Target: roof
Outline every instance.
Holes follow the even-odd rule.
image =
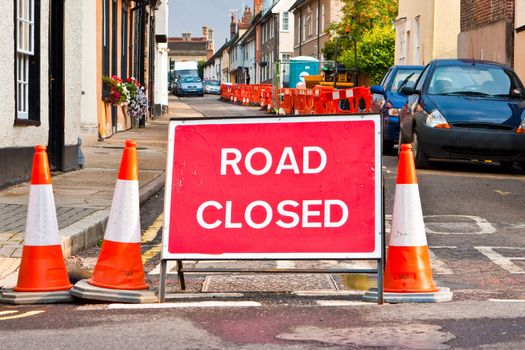
[[[288,11],[292,12],[296,9],[298,8],[306,2],[308,0],[297,0],[290,8]]]
[[[171,53],[181,54],[196,55],[207,55],[207,42],[197,42],[183,41],[181,42],[168,42],[168,48]]]

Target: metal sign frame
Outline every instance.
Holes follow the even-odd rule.
[[[184,273],[222,273],[227,272],[262,273],[377,273],[378,293],[378,303],[383,304],[383,274],[385,254],[384,219],[384,183],[382,173],[382,124],[379,114],[364,113],[366,114],[325,115],[282,117],[277,116],[263,117],[258,116],[250,117],[192,118],[172,118],[169,127],[169,132],[164,207],[164,222],[162,234],[162,245],[159,287],[159,302],[165,302],[165,288],[167,271],[167,261],[177,261],[177,272],[181,289],[185,291],[185,284]],[[346,121],[365,121],[367,120],[374,121],[374,144],[375,148],[374,159],[374,185],[375,193],[374,204],[375,212],[374,221],[375,243],[374,251],[370,253],[233,253],[215,255],[205,254],[173,254],[168,251],[172,183],[173,175],[173,163],[175,148],[175,130],[177,126],[184,125],[239,124],[327,122]],[[329,260],[371,260],[377,262],[377,269],[280,269],[258,270],[234,269],[188,269],[183,266],[184,260],[210,261],[217,260]]]

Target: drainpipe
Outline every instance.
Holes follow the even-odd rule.
[[[317,17],[317,55],[317,59],[320,59],[320,26],[321,20],[320,22],[321,10],[321,5],[320,0],[318,0]]]

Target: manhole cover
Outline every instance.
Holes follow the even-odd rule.
[[[273,292],[283,292],[313,290],[335,290],[337,289],[330,275],[322,274],[263,274],[259,275],[219,275],[207,276],[203,284],[202,292],[221,292],[244,291]]]

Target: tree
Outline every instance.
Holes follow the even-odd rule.
[[[376,26],[364,33],[357,47],[357,58],[359,70],[367,75],[370,79],[372,84],[378,84],[382,76],[393,63],[394,61],[395,33],[391,26]],[[354,57],[353,50],[345,50],[340,57],[339,61],[348,67],[352,67],[354,63]]]
[[[342,0],[344,4],[342,10],[343,17],[340,22],[332,24],[329,29],[332,34],[332,38],[324,47],[323,52],[327,60],[336,60],[343,63],[348,67],[354,67],[354,39],[357,45],[358,66],[361,72],[369,76],[372,81],[376,81],[376,77],[381,75],[393,62],[395,46],[395,35],[391,25],[397,16],[398,0]],[[349,35],[350,39],[340,39],[338,45],[338,57],[335,56],[337,37]]]
[[[198,76],[202,79],[203,79],[204,73],[204,66],[206,62],[207,61],[201,60],[199,61],[198,62]]]

